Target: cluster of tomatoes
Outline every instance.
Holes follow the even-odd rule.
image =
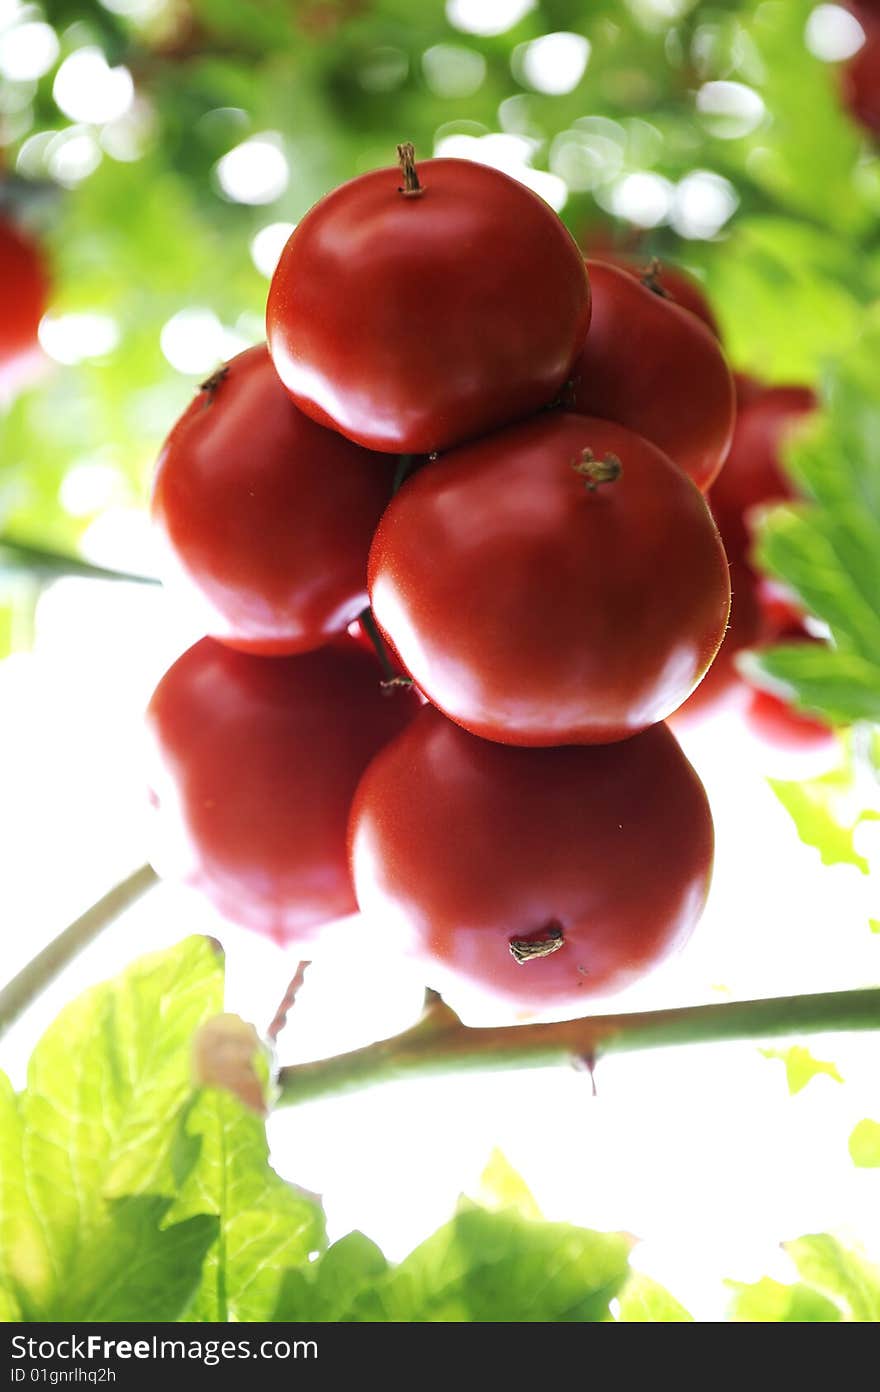
[[[164,675],[149,709],[155,759],[152,791],[167,857],[228,916],[310,956],[324,925],[358,909],[371,942],[409,954],[423,965],[425,979],[473,1018],[473,1000],[491,1001],[511,1020],[537,1012],[579,1012],[593,998],[625,987],[688,937],[706,900],[713,853],[712,821],[703,788],[665,723],[698,689],[726,636],[730,603],[729,563],[705,495],[711,486],[719,513],[736,506],[717,480],[735,432],[736,392],[709,311],[690,282],[585,258],[555,213],[531,191],[492,168],[449,158],[415,164],[411,147],[400,147],[400,168],[370,172],[332,192],[300,222],[283,252],[268,295],[267,344],[244,352],[209,378],[170,434],[159,460],[151,505],[180,594],[197,607],[207,634]]]

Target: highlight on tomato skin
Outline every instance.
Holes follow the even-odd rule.
[[[386,456],[364,450],[332,431],[321,428],[296,408],[278,379],[264,344],[242,352],[205,383],[168,435],[157,464],[151,500],[152,518],[163,543],[167,579],[203,631],[232,646],[253,653],[287,655],[319,647],[342,633],[366,605],[366,564],[373,533],[391,493],[395,463]]]
[[[480,737],[525,747],[621,740],[667,716],[683,702],[709,667],[725,633],[730,596],[727,558],[705,501],[689,479],[652,445],[614,422],[554,411],[446,455],[410,480],[391,502],[376,533],[370,557],[369,586],[373,613],[419,687],[450,718]],[[612,460],[615,476],[596,483],[582,471],[604,470]]]
[[[418,961],[427,979],[469,1023],[514,1023],[546,1013],[587,1014],[592,1001],[630,986],[686,942],[700,916],[709,887],[713,855],[713,823],[703,787],[669,730],[661,724],[627,741],[608,746],[520,749],[489,743],[468,734],[429,707],[369,765],[355,796],[349,832],[352,873],[366,931]]]
[[[323,925],[353,912],[356,906],[346,855],[346,829],[351,801],[359,778],[375,753],[405,727],[420,705],[408,689],[384,690],[378,662],[348,637],[316,652],[281,659],[243,654],[206,637],[184,653],[161,680],[148,706],[149,772],[155,861],[160,873],[198,887],[229,920],[280,942],[312,947]]]
[[[277,372],[302,411],[367,448],[401,454],[424,454],[448,448],[528,416],[552,401],[568,379],[590,323],[590,287],[579,248],[557,214],[538,195],[501,171],[468,160],[442,158],[414,161],[419,189],[408,189],[400,168],[375,169],[342,185],[319,202],[301,220],[284,249],[269,290],[266,333]]]
[[[710,487],[726,459],[733,435],[735,416],[735,394],[733,378],[717,338],[694,314],[645,287],[630,272],[592,259],[587,264],[592,293],[592,316],[586,343],[576,363],[572,379],[571,406],[584,414],[614,420],[643,436],[669,456],[704,491]]]

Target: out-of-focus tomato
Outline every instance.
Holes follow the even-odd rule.
[[[346,637],[317,652],[286,658],[255,657],[204,638],[181,657],[164,676],[152,698],[147,717],[152,740],[151,797],[156,809],[157,867],[200,888],[228,919],[285,943],[312,944],[317,928],[356,909],[346,855],[346,827],[353,792],[369,761],[384,744],[401,731],[420,706],[409,690],[382,691],[378,662]]]
[[[48,274],[43,254],[33,238],[6,218],[0,215],[0,399],[11,395],[39,374],[44,362],[38,339],[38,327],[46,308],[48,296]]]
[[[592,292],[592,319],[586,343],[574,367],[571,402],[575,410],[621,423],[662,449],[703,491],[710,486],[727,456],[734,428],[735,402],[733,380],[716,337],[694,314],[652,291],[627,272],[600,262],[587,262]]]
[[[817,408],[816,396],[809,387],[793,385],[766,388],[745,401],[738,413],[731,449],[726,462],[711,489],[710,502],[729,553],[733,555],[745,555],[750,545],[749,512],[757,506],[785,500],[793,496],[794,490],[782,467],[781,451],[786,441],[802,421]]]

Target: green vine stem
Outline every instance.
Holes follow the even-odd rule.
[[[409,475],[416,461],[417,456],[410,454],[399,455],[392,484],[392,497],[395,496]]]
[[[650,1012],[590,1017],[569,1022],[492,1028],[466,1028],[442,1002],[432,999],[419,1023],[397,1036],[336,1057],[282,1068],[279,1074],[279,1107],[312,1101],[387,1082],[454,1071],[484,1071],[589,1064],[613,1053],[682,1045],[846,1031],[880,1030],[880,989],[860,990],[723,1003]]]
[[[0,535],[0,572],[5,570],[17,575],[22,573],[47,580],[64,577],[73,577],[152,585],[160,585],[158,578],[141,574],[125,572],[94,565],[72,556],[56,552]]]
[[[388,682],[394,682],[397,677],[397,673],[392,663],[386,646],[375,620],[371,607],[367,606],[358,616],[360,624],[370,640],[381,668],[384,680]]]
[[[150,865],[143,865],[115,886],[67,927],[18,973],[0,992],[0,1039],[42,992],[79,953],[128,908],[152,888],[158,878]]]

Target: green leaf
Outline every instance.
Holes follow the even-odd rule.
[[[792,818],[800,838],[805,844],[818,850],[824,865],[850,864],[866,875],[870,870],[869,862],[855,849],[854,834],[860,818],[854,822],[844,806],[838,806],[838,799],[846,796],[853,786],[852,777],[835,773],[814,780],[798,782],[769,780],[774,793]]]
[[[758,550],[760,564],[796,592],[808,610],[830,626],[831,644],[801,644],[775,648],[753,660],[752,671],[793,698],[797,704],[833,722],[880,721],[880,386],[875,367],[880,349],[880,310],[867,315],[864,332],[857,346],[828,372],[823,413],[813,429],[793,440],[786,453],[787,467],[806,501],[774,510],[764,520]]]
[[[187,1252],[194,1262],[206,1235],[204,1224],[165,1237],[157,1228],[167,1205],[131,1209],[108,1204],[110,1198],[146,1194],[158,1184],[177,1112],[190,1093],[189,1050],[193,1030],[204,1016],[215,1012],[222,999],[222,966],[207,940],[193,937],[174,950],[141,959],[115,980],[99,985],[65,1008],[38,1044],[30,1061],[27,1090],[16,1100],[5,1081],[0,1096],[3,1117],[0,1177],[0,1228],[4,1253],[0,1273],[13,1287],[28,1318],[77,1317],[91,1299],[87,1272],[113,1261],[112,1251],[129,1251],[128,1266],[134,1274],[131,1233],[144,1245],[145,1259],[163,1266],[181,1262]],[[181,1264],[183,1287],[199,1275]],[[70,1272],[79,1272],[78,1284],[71,1287]],[[76,1305],[78,1290],[85,1305]]]
[[[819,1290],[840,1308],[844,1319],[859,1322],[880,1322],[880,1271],[859,1252],[845,1248],[837,1239],[827,1234],[806,1236],[783,1245],[793,1260],[803,1281]]]
[[[693,1322],[693,1317],[664,1287],[640,1273],[632,1272],[626,1282],[619,1298],[618,1322]]]
[[[785,1050],[764,1049],[760,1051],[766,1058],[784,1062],[789,1093],[793,1095],[799,1092],[816,1076],[821,1074],[829,1076],[841,1084],[843,1079],[834,1063],[815,1059],[808,1049],[802,1046],[793,1046]]]
[[[626,1278],[631,1239],[621,1235],[601,1234],[561,1224],[531,1222],[509,1213],[489,1213],[475,1207],[463,1211],[407,1257],[386,1280],[364,1292],[357,1301],[355,1318],[360,1321],[421,1322],[594,1322],[610,1320],[609,1302],[618,1294]]]
[[[217,1239],[217,1221],[203,1214],[166,1227],[171,1200],[155,1196],[137,1196],[111,1202],[77,1248],[53,1306],[52,1319],[59,1321],[118,1322],[170,1322],[184,1317],[200,1284],[205,1256]]]
[[[880,1168],[880,1123],[867,1118],[860,1121],[853,1130],[849,1139],[849,1152],[853,1162],[857,1167],[872,1168]]]
[[[512,1167],[500,1149],[494,1148],[480,1178],[477,1199],[481,1206],[490,1210],[501,1209],[514,1211],[524,1218],[540,1220],[542,1215],[539,1205],[520,1174]]]
[[[748,37],[754,47],[762,78],[757,84],[772,118],[742,145],[742,158],[750,178],[795,212],[847,234],[870,227],[871,203],[855,193],[860,184],[857,174],[863,143],[858,129],[845,112],[839,96],[836,71],[809,52],[804,41],[804,30],[814,0],[788,0],[773,4],[753,0],[745,17]]]
[[[738,218],[722,251],[716,248],[707,265],[709,295],[722,326],[727,350],[732,362],[771,382],[814,381],[829,358],[849,350],[856,336],[863,311],[861,287],[849,282],[857,262],[846,242],[824,230],[778,215],[749,216]]]
[[[353,1232],[334,1244],[315,1262],[286,1272],[282,1280],[275,1308],[270,1317],[275,1322],[350,1322],[357,1319],[355,1311],[359,1297],[367,1290],[380,1284],[391,1270],[384,1256],[375,1244],[359,1232]]]
[[[189,1318],[200,1321],[259,1321],[268,1319],[277,1302],[282,1275],[287,1269],[306,1262],[310,1253],[324,1246],[323,1214],[318,1202],[282,1180],[269,1164],[264,1121],[229,1093],[215,1088],[200,1091],[181,1115],[178,1154],[191,1155],[194,1148],[198,1158],[184,1178],[168,1218],[179,1221],[200,1214],[216,1215],[219,1236],[205,1263],[203,1280]]]
[[[730,1310],[730,1318],[736,1322],[838,1322],[842,1318],[839,1308],[824,1295],[805,1284],[785,1285],[767,1277],[753,1284],[727,1283],[734,1292]]]

